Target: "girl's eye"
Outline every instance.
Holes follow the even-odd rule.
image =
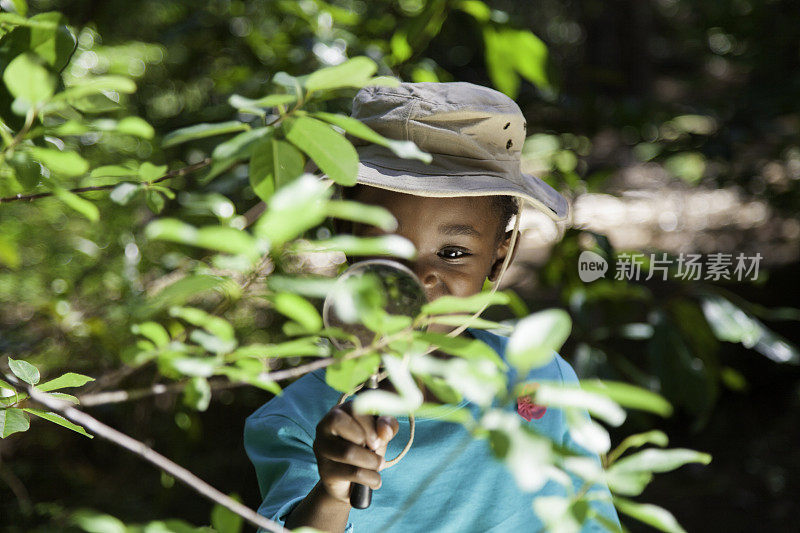
[[[444,248],[437,254],[444,259],[450,259],[448,260],[459,259],[471,255],[466,251],[462,249],[458,248]]]

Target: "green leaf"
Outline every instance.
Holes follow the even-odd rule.
[[[310,174],[306,174],[277,191],[271,198],[269,202],[269,208],[258,220],[254,229],[256,235],[269,241],[274,249],[324,221],[325,217],[325,205],[332,192],[322,181]]]
[[[304,86],[308,91],[316,91],[348,87],[359,88],[367,84],[372,76],[377,70],[377,64],[372,60],[364,56],[360,56],[348,60],[338,65],[321,69],[310,74],[305,81]]]
[[[249,168],[249,177],[250,183],[257,195],[263,200],[269,200],[275,190],[294,180],[303,173],[304,159],[302,155],[294,146],[287,142],[272,138],[265,138],[254,145]]]
[[[229,341],[235,338],[234,330],[230,323],[224,319],[210,314],[200,309],[189,307],[174,307],[169,310],[170,316],[176,317],[196,326],[201,327],[221,339]]]
[[[410,259],[416,257],[416,249],[411,241],[398,235],[386,235],[375,237],[358,237],[351,235],[339,235],[326,240],[310,241],[306,243],[298,243],[297,249],[311,252],[340,251],[349,256],[389,256]]]
[[[78,154],[74,152],[63,152],[58,150],[38,147],[30,147],[29,152],[33,158],[54,173],[66,177],[75,177],[80,176],[88,172],[89,168],[88,162]]]
[[[324,112],[314,112],[312,115],[343,129],[349,134],[362,139],[384,147],[388,148],[399,157],[409,159],[416,159],[429,164],[432,160],[432,156],[421,150],[411,141],[400,141],[387,138],[381,135],[359,120],[343,115]]]
[[[243,525],[243,519],[238,514],[234,513],[227,508],[219,504],[215,504],[212,510],[211,517],[211,526],[219,533],[241,533]],[[229,496],[236,501],[241,501],[239,497],[234,493]]]
[[[94,178],[99,177],[130,177],[137,176],[137,169],[127,167],[120,165],[109,165],[105,166],[101,166],[94,169],[90,172],[90,177]]]
[[[686,533],[671,513],[665,509],[651,504],[638,503],[633,501],[617,497],[614,497],[613,502],[617,510],[634,518],[659,530],[668,533]]]
[[[208,226],[199,229],[197,232],[196,246],[212,249],[233,254],[239,254],[254,258],[259,256],[265,251],[250,234],[245,231],[235,228],[227,226]]]
[[[53,190],[56,197],[69,207],[76,211],[94,223],[99,220],[99,211],[95,204],[63,188],[58,187]]]
[[[114,75],[105,76],[89,77],[75,80],[74,84],[69,86],[63,91],[57,94],[54,100],[67,100],[74,102],[79,99],[109,92],[113,92],[127,94],[133,94],[136,90],[136,85],[134,81],[127,77]]]
[[[607,396],[619,404],[625,407],[635,409],[639,409],[652,412],[668,418],[672,413],[673,409],[670,403],[660,395],[639,387],[622,382],[594,380],[581,380],[581,386],[585,391],[593,392]]]
[[[44,65],[42,60],[36,55],[30,52],[26,52],[17,56],[7,65],[3,74],[3,78],[9,91],[14,97],[22,99],[34,105],[47,101],[53,96],[56,85],[56,77]]]
[[[167,165],[156,166],[149,162],[142,163],[137,172],[140,181],[145,182],[151,182],[165,175],[167,171]]]
[[[653,444],[662,447],[668,446],[668,438],[666,434],[658,430],[652,430],[650,431],[628,436],[609,454],[608,459],[612,463],[626,451],[631,448],[637,448],[647,444]]]
[[[459,327],[466,323],[470,328],[492,330],[498,330],[507,333],[511,333],[514,327],[478,317],[473,318],[471,314],[459,314],[457,315],[445,315],[433,316],[428,321],[433,324],[439,324]]]
[[[506,358],[518,371],[522,375],[526,375],[532,369],[546,365],[553,358],[553,354],[563,345],[569,335],[571,328],[571,318],[565,311],[558,309],[550,309],[538,312],[518,322],[509,340],[506,351]]]
[[[30,425],[28,419],[25,415],[22,409],[14,408],[0,409],[0,437],[5,438],[16,432],[23,432],[29,429]]]
[[[64,427],[81,434],[89,438],[93,438],[93,436],[86,432],[83,427],[73,423],[62,416],[55,413],[33,408],[25,408],[24,411],[33,414],[51,422]]]
[[[30,50],[42,58],[57,72],[63,70],[75,50],[76,38],[65,24],[65,18],[60,12],[45,12],[31,17],[30,21],[37,23],[31,26],[30,40],[29,42]]]
[[[153,342],[156,347],[163,347],[170,343],[170,336],[164,327],[155,322],[150,321],[139,324],[134,324],[131,328],[132,333],[143,336]]]
[[[277,344],[254,344],[243,346],[225,357],[232,361],[243,358],[258,358],[265,359],[269,358],[286,357],[321,356],[327,356],[328,352],[322,347],[311,340],[307,339],[297,339]]]
[[[71,372],[68,372],[58,377],[48,381],[36,387],[39,390],[44,392],[64,388],[79,387],[91,381],[94,381],[94,378],[80,374]]]
[[[176,130],[166,135],[163,140],[162,147],[166,148],[189,141],[195,140],[208,137],[236,132],[249,130],[250,128],[247,124],[237,121],[228,121],[220,123],[202,123]]]
[[[198,229],[177,219],[165,218],[153,221],[145,228],[145,234],[148,239],[163,240],[201,247],[234,254],[240,254],[252,258],[256,258],[266,251],[262,245],[247,232],[228,226],[209,226]]]
[[[618,404],[606,397],[601,395],[582,390],[579,386],[560,383],[548,383],[540,381],[534,396],[534,401],[544,405],[562,408],[575,408],[587,410],[590,414],[603,420],[613,426],[619,426],[626,419],[626,413]],[[521,385],[520,391],[515,394],[521,394]]]
[[[182,305],[188,301],[199,296],[210,290],[216,290],[231,298],[238,298],[241,290],[237,284],[224,277],[207,275],[192,275],[180,279],[166,287],[151,297],[147,308],[152,312],[174,305]]]
[[[349,186],[355,184],[358,170],[358,154],[351,143],[325,123],[313,118],[301,116],[290,121],[285,126],[285,134],[287,139],[310,157],[319,168],[332,180],[342,185]]]
[[[508,366],[498,354],[495,350],[482,341],[465,337],[451,337],[445,334],[425,332],[414,332],[414,338],[436,346],[443,352],[471,360],[486,359],[493,362],[498,368],[504,371],[508,370]]]
[[[165,200],[163,195],[159,192],[151,189],[146,191],[145,197],[145,201],[148,208],[155,214],[159,214],[163,209],[165,205]]]
[[[649,448],[625,457],[615,462],[611,468],[619,472],[665,472],[673,470],[688,463],[710,464],[712,457],[708,454],[688,449],[678,448],[665,450]]]
[[[139,117],[130,116],[124,118],[117,123],[116,130],[120,133],[136,136],[145,139],[152,139],[155,134],[154,128],[145,120]]]
[[[183,404],[198,411],[206,411],[210,403],[212,395],[211,389],[207,380],[203,377],[192,377],[183,390]]]
[[[397,229],[397,222],[391,212],[384,208],[379,206],[368,205],[353,201],[337,200],[333,200],[328,202],[326,206],[327,216],[371,225],[392,233]]]
[[[128,182],[123,182],[114,188],[109,195],[109,198],[116,203],[122,205],[127,205],[136,195],[142,188],[142,185]]]
[[[230,97],[228,101],[231,106],[241,111],[250,112],[257,114],[264,114],[263,108],[270,108],[293,103],[297,100],[297,96],[288,94],[278,94],[270,95],[257,99],[251,99],[235,94]]]
[[[313,305],[301,296],[291,293],[284,292],[275,295],[272,299],[275,310],[295,321],[302,325],[307,331],[312,332],[319,331],[322,327],[322,319],[317,310]]]
[[[490,21],[491,17],[491,9],[483,2],[479,0],[462,0],[457,7],[461,10],[475,18],[477,21],[485,23]]]
[[[186,376],[206,378],[215,374],[219,368],[219,360],[215,357],[206,357],[202,358],[194,357],[175,357],[177,358],[168,359],[164,361],[167,366]]]
[[[359,357],[340,361],[326,368],[326,383],[333,388],[340,392],[349,392],[361,383],[365,381],[372,375],[377,372],[381,361],[380,354],[368,354]]]
[[[73,404],[78,405],[80,402],[78,398],[72,395],[64,393],[58,392],[54,392],[50,393],[44,393],[47,395],[56,399],[72,403]]]
[[[27,16],[28,6],[26,0],[11,0],[13,7],[15,12],[23,17]]]
[[[8,356],[8,365],[14,375],[23,381],[31,385],[36,385],[40,379],[40,374],[38,369],[33,365],[23,360],[16,360]]]
[[[466,312],[474,313],[487,306],[508,304],[509,299],[507,294],[501,293],[482,292],[471,296],[466,297],[442,296],[423,306],[421,313],[428,315],[435,315]]]
[[[111,515],[99,513],[93,510],[85,509],[73,512],[70,518],[70,522],[88,533],[132,533],[122,521]]]

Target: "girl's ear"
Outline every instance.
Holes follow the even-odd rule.
[[[495,282],[499,276],[504,262],[509,251],[509,248],[513,231],[510,230],[506,232],[496,249],[495,260],[492,265],[488,277],[489,281]],[[513,249],[510,251],[511,255],[509,264],[513,261],[519,248],[520,236],[518,235]]]

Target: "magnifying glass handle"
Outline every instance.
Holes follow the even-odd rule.
[[[354,483],[352,483],[350,497],[350,503],[353,508],[360,509],[365,509],[370,506],[372,497],[372,489],[365,485]],[[373,414],[373,419],[377,420],[378,416]]]
[[[365,509],[370,506],[372,497],[372,490],[370,487],[356,483],[351,484],[350,503],[353,508],[360,509]],[[378,383],[377,374],[370,377],[365,388],[372,389],[378,389]],[[377,421],[379,415],[372,415],[373,421]]]

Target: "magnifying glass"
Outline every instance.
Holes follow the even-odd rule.
[[[410,269],[396,261],[385,259],[371,259],[354,263],[342,273],[325,299],[323,306],[323,321],[326,328],[337,328],[349,335],[356,338],[361,345],[370,345],[377,334],[363,323],[376,309],[391,315],[417,316],[427,301],[425,292],[419,279]],[[353,482],[350,497],[351,506],[358,509],[365,509],[371,504],[372,488]],[[331,342],[340,349],[349,349],[354,347],[353,343],[342,338],[331,337]],[[377,389],[378,383],[377,374],[370,377],[365,388]],[[372,416],[377,420],[377,415]]]

